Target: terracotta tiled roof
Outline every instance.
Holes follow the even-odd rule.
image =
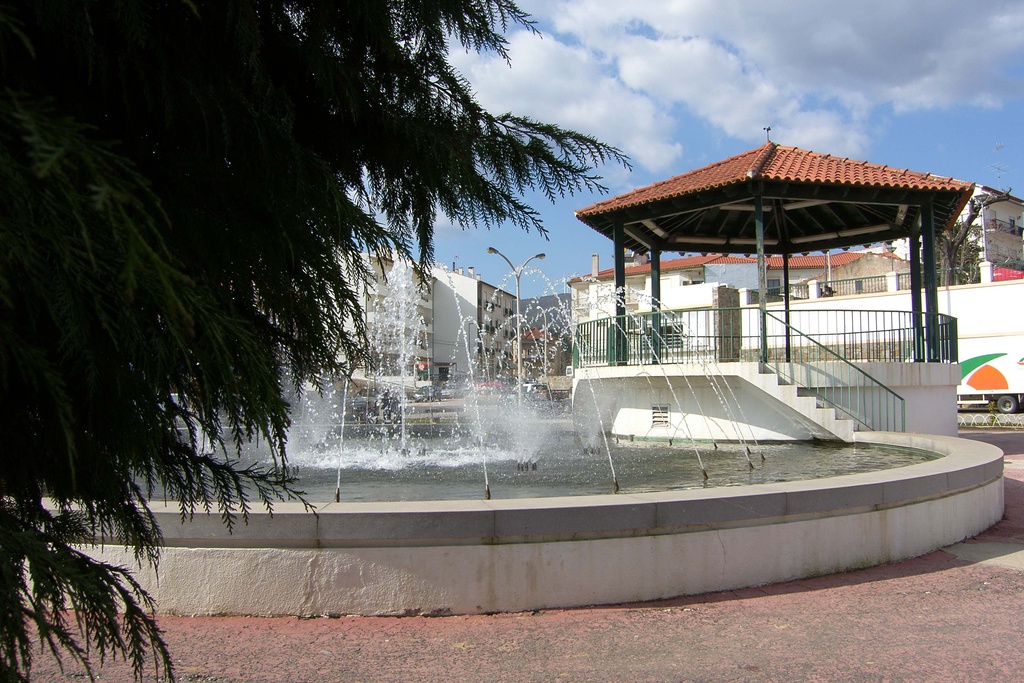
[[[789,261],[789,268],[824,268],[829,262],[832,267],[843,266],[866,256],[871,255],[882,258],[888,258],[898,262],[903,260],[894,254],[887,252],[855,251],[833,253],[827,261],[825,254],[800,256],[790,256]],[[766,260],[768,267],[772,269],[783,269],[783,256],[767,256]]]
[[[522,337],[523,341],[542,341],[546,338],[550,340],[556,339],[555,337],[544,330],[545,329],[533,327],[523,332]]]
[[[768,142],[762,146],[712,164],[595,204],[576,212],[581,217],[672,198],[754,179],[808,183],[863,186],[872,186],[931,191],[961,191],[971,184],[959,180],[822,154]]]

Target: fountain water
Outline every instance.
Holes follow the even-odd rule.
[[[369,399],[388,402],[383,406],[353,405],[350,391],[356,384],[342,381],[319,397],[306,392],[300,399],[289,458],[302,470],[302,487],[312,501],[330,500],[325,494],[333,474],[334,501],[461,499],[479,499],[481,473],[485,501],[494,493],[501,498],[598,494],[608,492],[598,463],[603,460],[611,476],[611,491],[628,493],[783,481],[902,466],[922,459],[921,453],[888,451],[875,453],[863,447],[822,444],[771,445],[772,463],[742,415],[743,405],[730,383],[722,379],[715,358],[700,358],[708,393],[726,418],[726,428],[712,425],[691,378],[682,374],[686,402],[662,364],[644,365],[636,375],[645,379],[650,391],[668,392],[671,414],[679,416],[659,443],[636,443],[632,434],[618,436],[612,444],[604,403],[616,398],[597,381],[581,382],[571,407],[546,400],[519,404],[513,391],[500,395],[476,390],[477,371],[471,363],[463,376],[449,380],[466,388],[460,397],[441,402],[411,403],[417,340],[424,337],[424,322],[415,305],[421,297],[411,270],[395,268],[388,275],[387,305],[375,305],[371,331],[372,371],[359,379],[365,390],[386,389]],[[458,338],[468,358],[472,356],[469,330],[478,320],[458,307]],[[693,405],[710,438],[705,453],[684,415]],[[751,442],[760,452],[760,469],[752,460]],[[545,317],[567,316],[561,311],[548,311]],[[681,326],[674,334],[697,335]],[[730,425],[734,439],[725,438]]]
[[[610,391],[599,379],[577,383],[571,417],[527,407],[521,415],[515,401],[472,391],[456,405],[409,404],[405,382],[385,376],[365,378],[365,385],[401,386],[401,409],[374,412],[352,408],[354,384],[299,399],[289,451],[312,501],[341,500],[318,504],[316,517],[292,502],[276,506],[273,515],[255,513],[229,535],[215,517],[181,520],[175,504],[153,506],[165,540],[159,573],[138,576],[164,613],[281,615],[366,614],[443,614],[525,610],[654,599],[748,586],[888,562],[921,554],[979,533],[1002,517],[1001,452],[989,445],[947,437],[883,432],[857,433],[854,446],[805,449],[805,444],[770,444],[770,457],[751,470],[748,449],[738,441],[726,443],[720,415],[677,420],[660,443],[644,443],[616,430],[614,411],[623,390]],[[695,403],[687,393],[715,394],[705,378],[673,386],[667,373],[652,366],[635,390],[661,394],[683,418]],[[751,396],[723,378],[718,401],[740,405]],[[131,552],[109,544],[93,552],[106,561],[131,565]],[[718,447],[701,453],[695,432],[702,419]],[[622,485],[619,495],[607,495],[607,468]],[[919,461],[879,472],[906,453]],[[486,490],[494,489],[494,499],[480,499],[480,466]],[[868,467],[870,471],[850,474],[839,461]],[[673,445],[671,434],[686,433],[685,443]]]

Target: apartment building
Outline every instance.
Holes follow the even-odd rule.
[[[466,379],[470,375],[481,380],[493,380],[515,375],[515,295],[484,281],[473,267],[449,269],[441,266],[432,268],[433,329],[430,380],[438,382]]]

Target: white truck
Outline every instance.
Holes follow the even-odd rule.
[[[993,408],[1000,413],[1017,413],[1024,405],[1024,334],[1010,334],[979,337],[960,337],[958,345],[961,371],[961,384],[957,387],[959,409]]]

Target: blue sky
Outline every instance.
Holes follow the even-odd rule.
[[[809,150],[971,181],[1024,193],[1024,5],[1020,0],[858,0],[774,0],[768,4],[741,0],[647,0],[630,4],[616,0],[525,0],[519,4],[535,17],[541,37],[517,29],[509,33],[511,66],[493,55],[455,52],[452,61],[473,85],[482,104],[494,112],[512,111],[585,132],[621,149],[631,158],[632,172],[615,166],[601,169],[609,195],[576,195],[552,205],[539,196],[528,198],[542,214],[549,238],[512,227],[464,229],[441,220],[436,228],[435,255],[440,263],[474,268],[487,281],[515,291],[506,262],[485,250],[495,246],[517,264],[540,251],[548,256],[522,275],[523,297],[563,291],[567,278],[589,272],[592,252],[600,255],[602,269],[611,266],[611,243],[577,220],[572,212],[607,197],[694,169],[760,145],[770,125],[772,141]]]

